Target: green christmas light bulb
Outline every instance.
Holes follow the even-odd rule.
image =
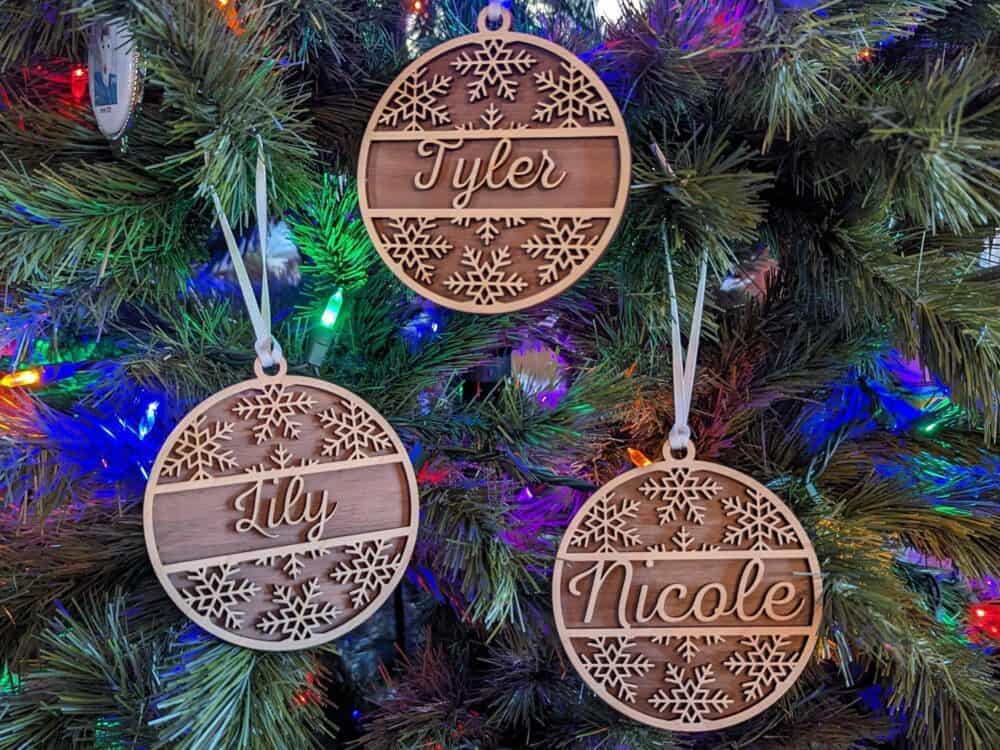
[[[341,313],[344,301],[343,287],[339,287],[330,296],[320,318],[319,323],[314,330],[308,361],[315,367],[320,367],[325,359],[335,337],[335,328]]]
[[[320,322],[323,327],[331,330],[335,325],[340,314],[343,303],[343,291],[342,287],[338,287],[334,293],[329,298],[322,314]]]

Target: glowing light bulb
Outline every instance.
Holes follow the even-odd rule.
[[[0,387],[24,387],[36,385],[41,382],[41,374],[40,370],[36,368],[32,368],[7,374],[0,378]]]
[[[631,447],[626,449],[629,457],[629,458],[633,465],[640,468],[652,464],[652,460],[639,450]]]
[[[321,317],[321,325],[327,328],[332,328],[337,322],[343,303],[343,290],[339,286],[336,291],[330,296]]]
[[[81,78],[85,76],[85,71],[82,67],[78,67],[73,70],[72,75],[77,78]]]
[[[318,324],[313,328],[312,343],[308,360],[315,367],[321,366],[336,336],[335,327],[339,318],[344,302],[343,288],[338,287],[334,293],[330,296],[322,313]]]

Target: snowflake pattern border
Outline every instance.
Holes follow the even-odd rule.
[[[235,609],[237,604],[250,602],[260,592],[260,587],[251,581],[236,579],[239,568],[232,564],[224,563],[218,566],[210,566],[202,567],[188,573],[186,578],[196,586],[179,589],[182,598],[195,612],[213,621],[221,618],[227,628],[239,630],[242,626],[245,612]]]
[[[632,547],[641,544],[638,528],[630,527],[629,522],[634,519],[641,503],[637,500],[624,497],[618,503],[613,492],[609,492],[599,498],[580,521],[570,540],[570,546],[583,547],[597,543],[596,553],[609,553],[618,551],[622,547]]]
[[[279,430],[282,438],[296,440],[300,434],[301,423],[293,420],[293,416],[307,414],[316,404],[316,400],[306,392],[289,387],[282,383],[270,383],[262,385],[258,393],[240,398],[232,409],[241,419],[257,421],[251,429],[258,445],[275,437]]]
[[[683,513],[685,521],[703,526],[705,519],[705,506],[699,503],[714,499],[722,487],[711,477],[696,478],[689,467],[680,466],[660,470],[661,477],[649,477],[639,488],[639,492],[650,501],[667,503],[657,509],[660,526],[677,520],[678,513]]]
[[[257,629],[269,635],[281,634],[285,636],[284,640],[297,641],[307,639],[320,630],[333,625],[342,612],[339,608],[328,602],[316,601],[321,593],[319,579],[312,578],[301,585],[300,590],[296,592],[294,584],[288,586],[273,584],[272,601],[280,606],[265,613],[256,624]]]
[[[189,478],[194,481],[210,479],[213,475],[211,470],[224,471],[238,468],[238,463],[232,451],[224,448],[221,443],[231,440],[234,427],[233,423],[216,421],[207,426],[207,416],[200,415],[180,433],[164,462],[162,471],[165,475],[180,477],[184,470],[193,471]]]
[[[610,121],[611,115],[607,104],[582,70],[565,62],[560,62],[561,71],[557,74],[551,69],[534,74],[536,86],[539,92],[547,95],[548,101],[539,102],[532,115],[533,121],[549,124],[555,119],[563,119],[558,127],[583,127],[579,121],[584,119],[591,124]]]
[[[378,125],[389,127],[396,127],[405,121],[405,131],[424,131],[423,123],[429,120],[432,127],[448,124],[451,120],[447,103],[439,103],[439,98],[449,92],[453,77],[436,75],[429,81],[423,79],[427,68],[418,68],[407,76],[379,116]]]
[[[386,451],[394,451],[394,446],[390,437],[372,415],[359,403],[342,401],[340,405],[326,409],[318,415],[322,424],[329,434],[323,441],[321,455],[338,460],[351,461],[381,455]]]
[[[762,551],[773,549],[772,544],[777,546],[799,544],[798,534],[785,516],[771,500],[754,487],[746,487],[747,499],[736,496],[724,498],[722,503],[726,516],[735,516],[735,522],[726,526],[722,539],[723,543],[736,546],[752,543],[749,549]]]
[[[402,563],[402,550],[392,557],[391,552],[395,547],[394,543],[386,539],[352,543],[347,549],[350,559],[341,563],[329,574],[338,584],[351,583],[355,584],[349,595],[354,609],[360,609],[372,601],[392,579]]]
[[[516,273],[508,273],[504,269],[512,263],[508,246],[491,251],[487,260],[483,258],[483,251],[465,246],[460,264],[467,269],[465,272],[457,271],[447,278],[444,283],[445,287],[455,295],[470,298],[475,304],[490,305],[506,297],[516,297],[527,288],[528,283]]]
[[[749,702],[763,699],[765,692],[773,692],[795,669],[799,661],[797,651],[785,651],[791,644],[788,638],[780,635],[768,636],[753,635],[741,640],[740,645],[749,647],[747,651],[735,650],[723,664],[736,676],[741,676],[745,671],[749,679],[741,683],[745,700]]]
[[[596,250],[601,235],[601,231],[588,238],[584,233],[592,228],[594,221],[581,217],[543,219],[539,224],[545,236],[534,235],[520,246],[530,258],[537,259],[541,256],[544,261],[537,269],[539,285],[546,285],[554,283],[575,267],[584,263]]]
[[[685,668],[668,662],[665,666],[665,682],[673,687],[668,691],[660,689],[649,699],[649,704],[660,713],[667,712],[678,715],[680,722],[694,724],[703,720],[710,714],[723,712],[733,703],[733,699],[723,690],[712,690],[706,686],[716,682],[711,663],[694,667],[691,679],[685,676]]]
[[[636,643],[633,639],[626,637],[600,636],[587,643],[592,650],[591,654],[583,653],[579,655],[580,660],[589,675],[609,693],[615,693],[619,700],[634,704],[637,696],[636,685],[627,678],[642,677],[655,665],[641,653],[635,654],[629,653]]]
[[[488,38],[478,43],[476,50],[465,50],[450,64],[460,76],[472,75],[474,79],[467,84],[470,102],[479,101],[488,95],[492,86],[497,97],[515,102],[519,82],[513,76],[526,74],[538,61],[523,47],[515,54],[508,41],[496,38]]]
[[[436,268],[432,261],[442,259],[453,247],[451,243],[440,235],[432,236],[432,230],[437,228],[436,220],[425,217],[419,218],[391,218],[387,222],[393,234],[380,233],[381,245],[390,258],[419,282],[426,284],[433,283]]]

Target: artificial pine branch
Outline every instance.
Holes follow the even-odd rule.
[[[696,252],[711,251],[717,266],[724,269],[729,265],[728,248],[730,242],[749,242],[755,238],[758,225],[762,222],[766,205],[762,195],[771,182],[771,174],[753,169],[752,155],[745,147],[732,145],[727,132],[697,131],[687,140],[653,147],[666,158],[663,164],[653,152],[638,155],[633,170],[635,179],[631,192],[648,207],[644,221],[655,228],[664,220],[676,228],[670,247],[684,247],[694,258]]]
[[[907,736],[914,748],[965,747],[987,747],[1000,742],[997,725],[980,709],[986,705],[996,705],[1000,695],[993,681],[988,657],[973,650],[931,617],[917,595],[906,587],[893,566],[893,554],[886,548],[883,533],[871,526],[879,514],[845,498],[838,503],[821,505],[809,521],[817,552],[824,560],[824,627],[833,643],[844,644],[838,649],[842,670],[849,672],[852,660],[871,667],[892,688],[888,706],[892,710],[919,714],[921,720],[908,722]]]
[[[138,43],[148,50],[148,85],[163,90],[162,109],[170,119],[165,124],[167,141],[176,149],[155,168],[181,188],[197,188],[205,197],[209,188],[215,188],[233,226],[246,225],[252,212],[258,136],[269,164],[270,204],[280,210],[296,205],[314,181],[311,158],[315,149],[304,136],[308,125],[304,104],[307,94],[290,77],[290,69],[279,62],[286,51],[282,38],[289,20],[265,3],[241,4],[239,14],[240,33],[233,33],[218,7],[195,0],[175,0],[165,3],[145,3],[138,0],[134,4],[137,23],[134,32]]]
[[[437,491],[424,496],[423,518],[428,542],[425,564],[452,582],[464,601],[463,612],[468,621],[494,632],[507,625],[524,626],[530,598],[545,590],[537,571],[548,562],[546,557],[531,549],[519,549],[507,541],[511,528],[510,507],[504,500],[502,492],[490,492],[486,478],[477,489]]]
[[[128,743],[132,746],[153,746],[157,741],[157,734],[150,721],[155,715],[154,700],[159,688],[157,669],[166,655],[168,640],[163,633],[136,627],[127,614],[126,595],[120,590],[107,595],[92,593],[82,595],[71,609],[63,609],[38,637],[38,653],[25,662],[19,691],[5,697],[0,710],[0,749],[19,750],[30,748],[57,749],[78,746],[96,746],[101,742]]]
[[[76,163],[53,168],[43,165],[31,171],[8,162],[0,170],[0,259],[9,282],[46,287],[69,283],[103,266],[108,276],[127,280],[133,296],[153,295],[158,286],[150,283],[150,274],[168,284],[178,269],[180,259],[176,250],[189,239],[189,219],[192,203],[173,194],[163,181],[120,165]]]
[[[472,750],[476,748],[494,746],[495,732],[487,725],[482,716],[466,704],[471,696],[471,688],[466,678],[470,657],[467,644],[455,642],[446,645],[429,641],[413,658],[404,656],[402,673],[397,676],[386,675],[387,690],[370,717],[367,731],[351,747],[375,750],[415,750],[429,746],[439,746],[448,750]]]
[[[110,510],[76,511],[62,507],[58,512],[45,514],[40,510],[27,511],[23,519],[6,512],[0,524],[0,580],[6,581],[0,599],[5,616],[0,622],[0,662],[17,668],[22,660],[32,656],[37,644],[36,639],[55,615],[60,602],[84,601],[89,597],[110,596],[115,589],[129,590],[133,599],[141,589],[156,594],[149,600],[151,608],[157,599],[164,601],[153,580],[146,556],[141,524],[134,514],[120,514]]]
[[[358,214],[358,199],[356,187],[348,187],[345,180],[339,180],[330,175],[324,175],[321,188],[307,201],[303,217],[291,221],[292,236],[300,252],[315,263],[306,270],[316,292],[317,302],[325,305],[324,291],[340,287],[349,293],[361,288],[367,280],[367,268],[372,262],[373,249],[365,227]]]
[[[313,686],[319,688],[325,673],[316,660],[323,652],[334,653],[330,647],[283,653],[254,651],[218,641],[190,627],[160,660],[160,691],[154,702],[158,715],[149,723],[160,733],[155,747],[194,750],[206,747],[237,747],[252,750],[269,750],[275,747],[320,748],[324,738],[335,736],[336,728],[324,712],[322,700],[296,698]],[[322,695],[314,690],[312,696]]]
[[[1000,157],[1000,138],[994,136],[995,123],[1000,113],[1000,101],[996,97],[996,56],[985,50],[974,50],[949,62],[943,55],[932,62],[918,81],[902,80],[891,81],[870,94],[870,139],[884,149],[887,170],[879,185],[884,185],[901,215],[934,233],[939,229],[967,232],[981,225],[1000,223],[1000,169],[995,165]]]

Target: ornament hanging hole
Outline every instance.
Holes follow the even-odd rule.
[[[260,358],[255,359],[254,364],[254,371],[258,379],[276,377],[284,377],[287,373],[287,362],[282,356],[276,364],[266,368]]]
[[[495,28],[491,28],[491,24],[490,13],[491,9],[489,4],[480,11],[477,19],[477,30],[481,33],[486,33],[505,32],[510,30],[512,19],[510,11],[505,8],[500,8],[499,13],[499,26]]]
[[[665,460],[669,462],[686,462],[693,461],[696,454],[696,450],[693,442],[689,441],[684,450],[683,455],[677,455],[681,453],[672,449],[669,440],[663,444],[662,453]]]

